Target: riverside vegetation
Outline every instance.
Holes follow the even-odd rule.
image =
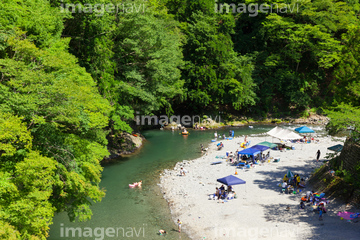
[[[268,13],[260,12],[254,17],[238,12],[219,13],[214,10],[215,2],[206,0],[151,0],[147,1],[111,0],[115,4],[145,4],[140,11],[103,12],[101,16],[95,12],[81,12],[76,8],[65,11],[59,7],[68,4],[106,4],[111,1],[101,0],[1,0],[0,5],[0,237],[4,239],[46,239],[55,212],[66,211],[71,220],[85,221],[91,217],[90,203],[100,201],[106,192],[99,188],[102,169],[100,161],[109,155],[107,137],[119,138],[123,132],[133,133],[135,111],[145,115],[181,113],[211,114],[221,112],[228,116],[253,115],[262,117],[300,114],[307,117],[310,112],[326,113],[331,120],[328,126],[331,133],[351,128],[352,139],[359,139],[360,110],[359,45],[360,35],[359,14],[360,4],[356,1],[315,0],[293,1],[276,0],[263,2],[281,5],[298,4],[298,10]],[[236,0],[220,0],[216,3],[242,3]],[[256,3],[252,0],[246,0],[245,4]]]

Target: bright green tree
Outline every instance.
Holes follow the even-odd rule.
[[[66,15],[60,15],[58,9],[50,7],[49,1],[2,1],[1,7],[0,24],[0,36],[2,40],[0,50],[0,112],[4,118],[14,119],[19,116],[19,120],[4,124],[0,135],[1,143],[0,147],[2,179],[12,179],[6,183],[10,192],[6,192],[6,201],[1,209],[3,213],[1,219],[12,226],[27,240],[32,236],[45,238],[54,212],[67,211],[71,220],[85,220],[90,218],[91,214],[90,206],[93,202],[100,201],[105,192],[99,186],[102,168],[100,162],[108,153],[105,127],[108,126],[111,109],[109,102],[99,94],[96,84],[89,73],[77,64],[78,60],[68,52],[69,38],[60,38],[62,30],[62,18]],[[36,20],[28,16],[29,12],[38,14]],[[20,126],[26,126],[21,128],[28,131],[20,131]],[[21,121],[21,125],[13,125]],[[28,186],[23,185],[29,180]]]

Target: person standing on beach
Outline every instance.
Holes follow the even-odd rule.
[[[322,216],[323,212],[323,208],[321,206],[319,209],[319,221],[322,221],[323,220]]]
[[[316,154],[317,163],[319,161],[320,155],[321,153],[319,149]]]
[[[181,231],[181,225],[182,223],[179,219],[177,221],[179,234]]]

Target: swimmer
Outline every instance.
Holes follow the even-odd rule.
[[[161,235],[168,233],[164,230],[160,229],[159,232],[160,236]]]
[[[139,187],[143,186],[142,185],[142,180],[138,182],[137,185]]]

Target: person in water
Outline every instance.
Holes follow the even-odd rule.
[[[137,184],[138,187],[141,187],[142,185],[142,180],[140,180]]]
[[[183,133],[187,133],[187,131],[185,127],[183,130]]]
[[[161,235],[163,235],[167,233],[165,230],[161,229],[159,231],[160,236]]]

